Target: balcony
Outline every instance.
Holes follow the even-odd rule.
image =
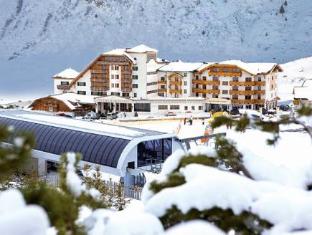
[[[68,83],[68,85],[64,85],[60,84],[62,85],[57,85],[57,89],[62,90],[69,90],[70,86]]]
[[[231,81],[228,83],[232,86],[264,86],[265,84],[265,82],[264,81],[258,82],[260,81],[252,81],[248,82],[244,81],[245,82],[241,81]]]
[[[182,85],[182,81],[170,81],[170,85],[182,86],[180,85]]]
[[[218,76],[222,77],[220,76],[225,77],[239,77],[243,74],[240,72],[216,72],[210,71],[209,74],[209,76]]]
[[[248,105],[255,104],[264,105],[265,101],[266,100],[256,99],[245,100],[241,99],[232,99],[231,102],[232,104],[239,105],[244,105],[244,104]]]
[[[159,83],[158,84],[162,85],[166,85],[167,83],[167,81],[161,80],[157,82]]]
[[[169,92],[171,94],[182,94],[182,90],[172,89],[170,89]]]
[[[197,93],[212,94],[220,94],[220,90],[210,90],[195,88],[193,88],[192,91],[193,93]]]
[[[158,93],[166,93],[167,91],[167,89],[158,89]]]
[[[193,85],[194,84],[209,85],[214,85],[218,86],[220,85],[220,81],[205,80],[192,80]]]
[[[230,90],[229,93],[231,95],[255,95],[259,94],[260,95],[264,95],[265,93],[265,91],[263,90]]]

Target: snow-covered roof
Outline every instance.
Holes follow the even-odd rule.
[[[195,70],[199,71],[203,70],[211,65],[215,64],[215,62],[206,62],[204,63],[198,68]]]
[[[163,63],[160,63],[157,62],[153,59],[151,59],[147,64],[147,72],[155,72],[160,68],[164,66],[166,65],[162,62]]]
[[[75,70],[71,68],[68,68],[59,73],[54,75],[53,77],[57,77],[64,78],[72,79],[78,76],[79,74],[80,73]]]
[[[64,93],[62,94],[61,94],[50,96],[61,101],[66,102],[70,101],[69,102],[85,104],[94,104],[95,102],[95,98],[99,96],[94,96],[84,95],[73,93]]]
[[[128,57],[134,64],[135,62],[135,61],[126,51],[126,49],[118,48],[116,49],[114,49],[103,53],[103,55],[115,55],[120,56],[124,55]]]
[[[153,48],[147,46],[143,44],[141,44],[139,45],[129,49],[127,49],[127,52],[138,53],[153,52],[157,52],[157,50]]]
[[[160,68],[159,71],[170,72],[191,72],[197,69],[203,65],[203,63],[193,63],[178,61],[176,62],[172,62]]]
[[[278,64],[274,63],[246,63],[242,61],[238,60],[227,60],[229,61],[224,61],[217,63],[220,64],[231,65],[235,65],[248,72],[255,75],[258,74],[271,72],[270,71]]]

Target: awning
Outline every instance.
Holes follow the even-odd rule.
[[[95,99],[96,104],[97,103],[101,102],[106,103],[123,103],[132,104],[133,102],[132,100],[127,98],[116,96],[107,96],[105,97],[100,97]]]
[[[207,99],[206,98],[205,103],[210,104],[214,104],[227,105],[231,104],[231,101],[227,99],[217,98],[209,98],[211,99]]]

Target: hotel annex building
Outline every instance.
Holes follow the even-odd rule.
[[[72,69],[67,69],[53,77],[54,81],[54,92],[56,96],[65,93],[73,93],[88,96],[95,96],[96,112],[145,112],[165,114],[169,112],[176,113],[183,113],[188,112],[197,113],[219,108],[230,110],[234,107],[250,109],[275,108],[277,103],[277,73],[283,71],[278,64],[270,63],[246,63],[236,60],[219,62],[195,63],[188,63],[180,61],[171,62],[157,58],[157,50],[144,45],[140,45],[132,48],[116,49],[103,53],[94,59],[80,74]]]

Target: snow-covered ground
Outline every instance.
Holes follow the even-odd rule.
[[[281,101],[293,100],[294,96],[293,95],[293,90],[295,86],[301,86],[305,80],[310,79],[312,79],[312,57],[307,57],[284,64],[280,65],[284,71],[278,75],[278,96],[280,97]]]

